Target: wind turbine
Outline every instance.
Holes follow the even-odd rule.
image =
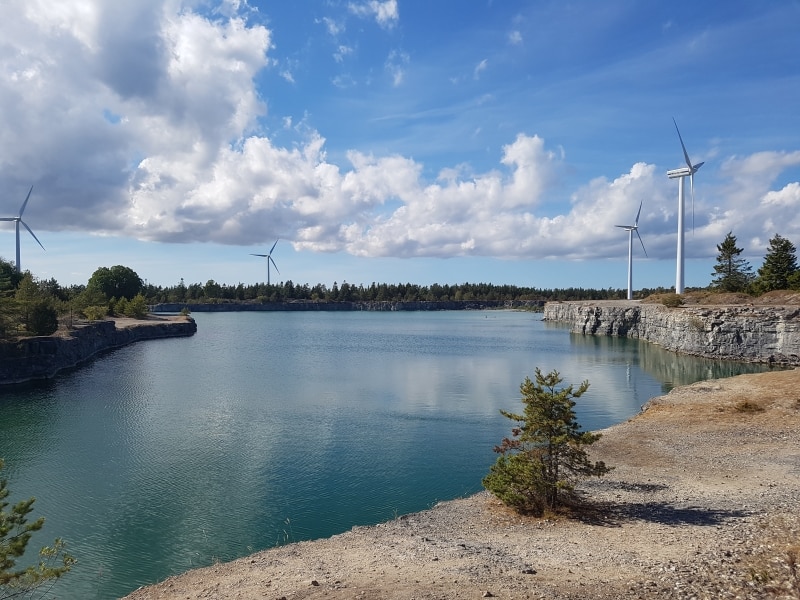
[[[30,228],[22,219],[22,216],[31,195],[33,186],[32,185],[20,209],[18,217],[0,217],[0,221],[11,221],[15,222],[16,236],[16,271],[21,274],[20,253],[20,223],[24,226],[44,251],[44,247]]]
[[[638,222],[642,207],[642,202],[640,202],[640,207],[633,225],[616,225],[616,227],[622,228],[629,232],[628,264],[627,293],[627,299],[632,301],[632,264],[633,232],[636,232],[641,244],[646,257],[647,255],[641,237],[638,231]]]
[[[690,183],[692,200],[692,218],[694,223],[694,191],[693,178],[694,174],[705,162],[701,162],[693,165],[687,152],[677,125],[674,118],[673,119],[682,148],[686,164],[686,167],[681,168],[668,171],[667,175],[670,179],[679,178],[678,217],[677,263],[676,272],[676,277],[675,294],[683,294],[684,290],[684,191],[685,186],[684,182],[687,175],[690,179]]]
[[[251,255],[259,257],[263,257],[267,259],[268,273],[268,280],[267,282],[270,286],[270,262],[276,268],[276,272],[280,273],[274,260],[271,255],[274,249],[278,242],[278,240],[276,240],[268,254],[255,254],[251,253]]]

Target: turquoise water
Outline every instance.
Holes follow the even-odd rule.
[[[34,516],[47,516],[46,528],[31,544],[35,549],[61,535],[80,563],[52,592],[65,599],[113,598],[185,570],[235,558],[283,543],[323,537],[430,507],[438,501],[474,493],[495,457],[492,447],[509,432],[510,423],[499,414],[499,408],[519,409],[519,384],[538,367],[559,370],[568,384],[588,379],[592,387],[577,403],[578,418],[585,429],[598,429],[632,417],[649,398],[663,394],[674,385],[755,370],[760,368],[679,356],[638,341],[577,336],[528,312],[456,312],[434,313],[197,313],[198,333],[191,338],[148,341],[111,352],[92,363],[50,381],[0,393],[0,457],[5,457],[13,500],[36,496]]]

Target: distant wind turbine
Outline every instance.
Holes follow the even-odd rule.
[[[277,244],[279,240],[277,240],[273,245],[268,254],[255,254],[251,253],[252,256],[262,257],[267,259],[268,273],[268,280],[267,282],[270,286],[270,263],[276,268],[276,272],[280,273],[274,260],[271,255]]]
[[[647,256],[644,245],[638,230],[638,222],[642,207],[642,202],[640,202],[640,207],[633,225],[616,225],[616,227],[622,228],[629,232],[628,264],[627,291],[627,299],[632,301],[632,263],[633,233],[635,232],[641,243],[645,256]]]
[[[20,247],[20,223],[24,226],[44,251],[44,247],[30,228],[22,219],[22,216],[31,195],[33,186],[32,185],[20,209],[18,216],[14,217],[0,217],[0,221],[11,221],[15,222],[16,234],[16,271],[21,274]]]
[[[677,258],[675,294],[683,294],[684,290],[684,198],[685,178],[688,176],[690,180],[692,203],[692,219],[694,228],[694,191],[693,178],[694,174],[705,162],[701,162],[693,165],[689,157],[676,122],[674,118],[673,119],[683,151],[686,167],[681,168],[668,171],[667,176],[672,179],[679,178],[678,222]]]

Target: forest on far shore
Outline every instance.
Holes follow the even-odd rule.
[[[11,338],[29,335],[52,335],[59,327],[72,328],[76,319],[96,320],[111,316],[143,317],[154,304],[321,302],[512,302],[540,304],[550,301],[618,300],[627,298],[627,290],[616,288],[596,289],[577,287],[551,289],[482,283],[440,284],[422,285],[411,283],[377,283],[352,285],[345,281],[328,286],[324,284],[296,284],[290,280],[278,283],[224,284],[209,280],[205,283],[186,284],[182,279],[175,286],[156,286],[145,282],[137,272],[126,266],[99,267],[84,285],[61,286],[55,279],[41,280],[27,271],[19,273],[12,262],[0,259],[0,338]],[[800,290],[800,273],[794,243],[777,234],[772,238],[762,265],[755,274],[749,263],[740,256],[743,251],[732,232],[717,247],[719,253],[710,284],[705,288],[692,288],[684,291],[709,291],[757,296],[778,290]],[[633,299],[656,297],[667,306],[679,306],[686,298],[674,294],[674,288],[645,288],[633,291]]]

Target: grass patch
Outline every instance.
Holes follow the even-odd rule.
[[[743,413],[752,413],[763,412],[765,409],[761,405],[756,402],[748,400],[742,400],[734,405],[734,409],[738,412]]]

